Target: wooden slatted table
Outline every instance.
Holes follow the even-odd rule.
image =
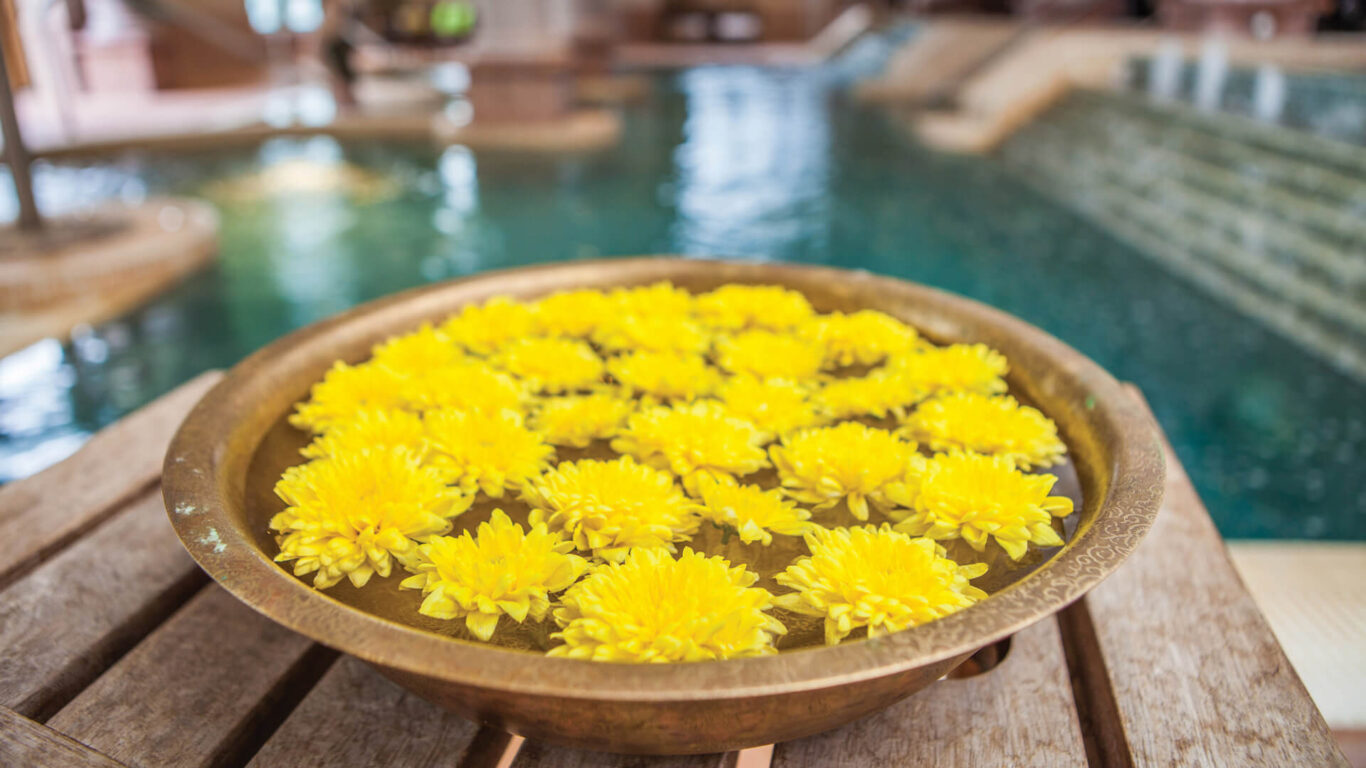
[[[1235,573],[1213,525],[1180,466],[1170,453],[1165,505],[1151,534],[1130,561],[1080,603],[1015,635],[1001,663],[977,676],[946,680],[879,714],[826,734],[739,754],[648,759],[575,751],[521,740],[443,712],[388,682],[368,667],[272,624],[211,583],[182,550],[165,517],[158,480],[165,445],[190,407],[221,375],[210,372],[98,434],[74,457],[34,477],[0,489],[0,766],[493,766],[692,768],[744,765],[801,768],[836,766],[1346,766],[1331,734]]]

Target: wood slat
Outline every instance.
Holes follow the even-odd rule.
[[[171,437],[194,404],[223,374],[209,371],[93,436],[76,455],[30,478],[0,488],[0,589],[12,583],[15,579],[107,517],[158,480],[163,458]]]
[[[559,748],[528,740],[522,746],[513,764],[514,768],[719,768],[723,755],[666,756],[662,757],[612,754],[581,750]]]
[[[1107,676],[1117,708],[1122,737],[1134,764],[1142,766],[1194,765],[1347,766],[1328,728],[1237,575],[1215,527],[1183,469],[1168,445],[1165,502],[1152,530],[1130,560],[1086,598],[1101,659],[1091,665]]]
[[[775,746],[773,768],[916,766],[1002,766],[1056,768],[1087,765],[1057,624],[1050,617],[1014,635],[1008,656],[992,669],[974,677],[942,681],[883,711],[831,732]]]
[[[52,727],[119,760],[142,766],[213,766],[234,763],[255,750],[297,699],[306,693],[335,655],[252,611],[216,585],[210,585],[47,722]]]
[[[39,723],[34,722],[11,710],[0,707],[0,766],[9,766],[29,768],[124,768],[123,764]]]
[[[159,488],[155,486],[103,525],[47,562],[0,594],[0,703],[34,719],[45,720],[184,602],[207,580],[183,549],[167,521]]]
[[[250,762],[252,768],[304,768],[311,766],[334,768],[397,765],[413,768],[457,766],[478,729],[475,724],[443,710],[402,689],[359,660],[345,656],[332,667]]]

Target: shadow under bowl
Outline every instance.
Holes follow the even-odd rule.
[[[1159,511],[1165,467],[1153,422],[1112,377],[1088,359],[1040,330],[983,304],[911,283],[854,271],[804,266],[665,258],[639,258],[550,265],[496,272],[396,294],[295,332],[242,361],[194,408],[169,446],[162,483],[169,517],[189,553],[222,586],[263,615],[318,642],[363,659],[420,696],[480,723],[555,744],[605,751],[657,754],[707,753],[791,740],[836,727],[886,707],[939,679],[976,651],[1060,610],[1100,582],[1134,550]],[[279,507],[271,490],[279,468],[296,462],[301,439],[284,426],[288,414],[335,361],[365,361],[376,343],[500,294],[531,300],[558,290],[643,285],[664,280],[698,293],[728,283],[778,284],[802,292],[820,312],[876,309],[907,322],[936,342],[984,342],[1010,359],[1010,390],[1054,419],[1066,443],[1082,500],[1066,545],[1036,568],[975,606],[925,625],[883,637],[756,658],[663,665],[610,664],[550,657],[451,637],[351,605],[311,587],[271,561],[275,550],[264,521]]]

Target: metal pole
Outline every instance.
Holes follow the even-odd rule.
[[[0,35],[0,128],[3,128],[5,157],[9,166],[19,204],[19,214],[18,225],[21,230],[34,231],[41,229],[43,225],[33,194],[29,155],[23,143],[14,103],[12,90],[4,54],[4,44]]]

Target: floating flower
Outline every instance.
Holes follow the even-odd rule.
[[[535,326],[540,333],[554,337],[589,337],[598,326],[611,317],[614,311],[613,303],[601,291],[589,290],[578,290],[556,293],[537,302],[533,307]]]
[[[634,408],[632,401],[608,394],[543,399],[532,417],[532,426],[549,444],[586,448],[594,439],[606,439],[613,436]]]
[[[787,631],[781,623],[767,613],[773,602],[770,592],[752,586],[758,577],[742,565],[732,567],[728,561],[686,549],[677,560],[661,549],[636,549],[623,562],[599,565],[566,592],[552,616],[563,631],[551,635],[565,643],[548,651],[551,656],[618,662],[671,662],[711,660],[776,653],[774,637]]]
[[[917,456],[915,445],[904,441],[885,430],[871,428],[858,422],[847,422],[831,427],[809,429],[787,436],[781,444],[770,447],[770,453],[783,487],[793,499],[815,505],[816,510],[830,508],[842,499],[846,500],[851,513],[859,520],[868,520],[868,501],[888,507],[887,491],[904,481],[913,458]]]
[[[1010,459],[1021,469],[1052,466],[1062,461],[1067,449],[1059,438],[1056,425],[1038,410],[1020,404],[1010,396],[991,397],[967,392],[947,395],[924,403],[906,420],[904,430],[907,435],[929,445],[935,451],[965,450],[982,454],[1000,455]]]
[[[604,349],[611,351],[641,351],[703,353],[709,348],[711,340],[709,334],[696,322],[683,318],[652,314],[624,314],[615,315],[601,324],[593,335],[593,340]]]
[[[545,618],[550,605],[549,594],[566,589],[584,573],[586,560],[571,553],[574,544],[550,533],[542,523],[525,532],[520,524],[514,524],[501,509],[494,509],[490,521],[479,524],[475,537],[467,530],[460,537],[435,536],[419,547],[419,556],[406,567],[415,574],[401,582],[401,588],[421,589],[425,597],[419,611],[430,617],[449,620],[463,617],[470,632],[482,641],[491,640],[501,616],[507,615],[519,624],[529,618],[539,621]]]
[[[386,366],[401,374],[407,375],[415,372],[460,364],[469,360],[461,348],[445,335],[435,330],[427,323],[417,331],[391,338],[374,347],[372,361],[376,365]]]
[[[496,413],[503,410],[520,410],[527,393],[524,385],[508,374],[494,370],[481,363],[473,363],[437,368],[416,372],[401,383],[401,391],[404,401],[409,408],[421,411],[453,409]]]
[[[890,356],[915,348],[919,342],[919,336],[913,328],[890,316],[874,310],[863,310],[848,314],[836,312],[816,317],[800,326],[800,334],[822,347],[827,366],[873,365]]]
[[[700,401],[695,403],[650,408],[632,415],[625,430],[610,445],[621,454],[628,454],[651,466],[670,469],[682,478],[685,486],[692,490],[697,479],[706,476],[722,479],[751,473],[768,465],[762,446],[765,436],[751,423],[731,415],[718,402]]]
[[[415,455],[403,449],[367,450],[287,468],[273,489],[288,506],[270,520],[270,529],[279,532],[277,562],[294,561],[294,575],[316,574],[312,583],[319,589],[331,587],[346,576],[357,588],[365,585],[374,573],[387,578],[395,559],[405,563],[417,554],[417,539],[444,533],[450,528],[449,518],[466,511],[472,499],[447,485],[445,474],[436,468],[423,466]]]
[[[821,424],[823,420],[807,388],[791,380],[781,379],[762,380],[750,375],[733,376],[723,384],[718,393],[725,409],[733,415],[751,422],[762,432],[775,437],[799,429]]]
[[[421,456],[425,448],[425,428],[420,417],[409,412],[394,410],[365,410],[355,413],[349,421],[337,423],[301,451],[302,455],[310,459],[358,453],[368,449],[382,449],[405,448],[416,455]]]
[[[531,307],[505,296],[491,298],[482,305],[471,305],[464,307],[460,313],[449,318],[440,326],[440,331],[455,342],[477,355],[489,355],[509,343],[531,335],[535,327],[535,317]]]
[[[355,367],[338,361],[327,373],[322,381],[312,386],[309,399],[298,406],[289,419],[290,424],[301,429],[319,433],[336,424],[348,421],[360,410],[386,410],[397,409],[403,405],[402,388],[404,379],[389,368],[368,363]]]
[[[693,310],[694,298],[692,294],[664,280],[647,286],[614,289],[606,295],[611,304],[613,313],[619,315],[652,316],[679,319],[689,316]]]
[[[622,457],[614,461],[583,460],[563,463],[523,489],[523,497],[533,508],[530,518],[533,524],[544,521],[551,530],[565,533],[578,549],[612,561],[621,561],[632,548],[661,548],[674,552],[674,542],[687,540],[697,528],[699,506],[680,492],[669,474],[637,463],[631,457]]]
[[[494,413],[445,410],[427,414],[426,421],[431,451],[431,463],[449,471],[452,481],[469,493],[479,490],[494,498],[502,498],[505,489],[522,487],[546,469],[554,455],[554,448],[545,442],[540,434],[525,427],[519,414],[506,410]]]
[[[1031,543],[1042,546],[1062,546],[1064,542],[1053,527],[1053,517],[1065,517],[1073,512],[1073,503],[1070,498],[1048,495],[1057,479],[1051,475],[1022,473],[1008,457],[955,452],[924,460],[912,499],[912,513],[896,526],[898,530],[939,540],[962,538],[977,551],[983,551],[989,537],[995,540],[1013,560],[1020,560]]]
[[[718,371],[709,366],[701,355],[690,353],[668,352],[637,352],[612,359],[609,363],[609,369],[616,380],[633,391],[659,399],[689,401],[710,393],[719,384],[721,377]]]
[[[605,371],[603,362],[586,342],[569,339],[530,338],[508,344],[492,358],[492,362],[525,381],[534,389],[555,394],[590,388],[602,382]]]
[[[823,413],[832,418],[844,418],[864,416],[883,418],[891,414],[902,415],[905,409],[919,399],[919,391],[903,376],[891,371],[877,370],[865,376],[836,379],[825,384],[815,397]]]
[[[766,546],[772,543],[772,533],[784,535],[802,535],[811,525],[809,511],[797,507],[777,490],[764,490],[759,487],[704,480],[699,485],[699,494],[703,503],[702,516],[716,524],[730,526],[739,534],[741,541],[748,544],[757,541]]]
[[[945,556],[944,549],[928,538],[913,538],[884,524],[880,527],[866,526],[828,530],[815,527],[804,536],[812,555],[800,559],[775,578],[778,583],[797,591],[776,597],[775,605],[793,612],[825,618],[825,643],[835,645],[859,627],[866,627],[870,639],[941,618],[984,599],[987,594],[969,583],[986,572],[986,564],[960,565]]]
[[[761,379],[780,378],[800,380],[811,378],[820,371],[824,354],[820,347],[796,336],[762,330],[752,330],[718,340],[716,347],[718,365],[735,374],[749,374]]]
[[[975,392],[983,394],[996,394],[1005,392],[1007,387],[1003,378],[1008,371],[1007,360],[999,353],[982,344],[957,344],[944,347],[931,347],[895,357],[888,362],[887,370],[896,372],[925,396],[951,392]]]
[[[695,314],[704,324],[718,329],[734,331],[752,328],[775,330],[788,330],[809,318],[815,313],[806,297],[799,292],[777,286],[728,284],[695,299]]]

